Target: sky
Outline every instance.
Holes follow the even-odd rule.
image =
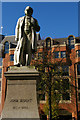
[[[73,35],[77,37],[78,35],[78,2],[2,2],[2,27],[3,25],[2,33],[3,35],[7,35],[7,36],[11,35],[15,35],[15,29],[17,22],[18,18],[19,18],[25,15],[24,12],[24,11],[27,5],[33,8],[33,14],[32,16],[37,19],[38,23],[40,26],[40,35],[42,39],[45,39],[46,37],[57,38],[62,38],[67,37],[72,34]]]

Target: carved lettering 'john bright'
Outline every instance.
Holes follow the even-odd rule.
[[[10,103],[11,102],[18,102],[18,99],[11,99]]]
[[[20,99],[20,102],[31,102],[33,100],[31,99]]]
[[[31,99],[18,99],[20,100],[16,99],[11,99],[10,102],[31,102],[33,100]]]

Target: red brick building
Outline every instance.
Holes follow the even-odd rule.
[[[59,105],[60,109],[60,120],[69,120],[73,119],[77,120],[77,116],[79,116],[80,108],[80,41],[79,37],[76,37],[72,35],[71,35],[66,38],[63,38],[53,39],[49,37],[44,40],[38,40],[37,45],[37,56],[40,60],[41,59],[43,48],[43,44],[48,47],[46,48],[52,48],[50,49],[53,55],[52,62],[55,63],[55,61],[59,61],[62,60],[62,62],[66,63],[63,69],[67,68],[67,70],[63,76],[64,76],[65,80],[67,80],[67,83],[72,82],[73,90],[72,94],[71,92],[70,94],[67,90],[64,95],[62,95]],[[7,71],[9,67],[14,65],[14,52],[16,45],[16,43],[14,39],[14,36],[6,36],[3,40],[2,42],[3,46],[2,56],[3,56],[2,74],[2,98],[1,100],[2,110],[4,106],[4,102],[6,97],[6,85],[7,87],[6,78],[4,76],[4,72],[6,72]],[[43,119],[46,119],[46,117],[43,112],[43,108],[46,101],[45,96],[44,96],[42,100],[40,102],[40,111],[42,115]],[[68,77],[71,75],[73,80],[71,81],[72,80]]]

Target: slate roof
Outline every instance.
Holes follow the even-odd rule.
[[[56,38],[58,39],[53,39],[54,41],[54,43],[59,42],[59,44],[62,44],[67,43],[68,38]]]
[[[15,36],[14,35],[12,36],[5,36],[5,37],[1,43],[3,44],[7,41],[16,45],[17,43],[15,40]]]
[[[7,41],[13,44],[17,45],[17,42],[15,40],[15,35],[11,36],[5,36],[5,37],[1,43],[3,44]],[[41,38],[39,33],[37,33],[36,36],[37,39],[40,39],[40,43],[41,42]]]
[[[1,43],[3,44],[7,41],[15,45],[17,45],[17,42],[15,40],[15,35],[11,36],[5,36],[5,37],[2,41]],[[54,45],[59,44],[57,43],[62,44],[67,43],[68,38],[55,38],[57,39],[52,39],[53,42],[54,40]],[[37,41],[37,45],[40,46],[42,46],[44,41],[46,40],[41,40],[41,39]],[[76,43],[80,43],[80,37],[76,37]],[[38,37],[40,37],[39,35]]]
[[[61,44],[61,45],[67,43],[68,38],[55,38],[57,39],[52,39],[53,42],[54,40],[54,45]],[[38,42],[38,46],[42,46],[42,45],[44,41],[45,40],[39,40]],[[75,37],[76,40],[75,43],[80,43],[80,37]]]
[[[59,44],[57,43],[62,44],[67,43],[67,38],[59,38],[55,39],[52,39],[53,42],[54,40],[54,45]],[[45,40],[38,40],[38,44],[37,42],[38,46],[42,46],[42,45]]]
[[[55,41],[59,42],[61,44],[67,43],[68,38],[58,38],[56,39],[52,39]],[[80,43],[80,37],[75,37],[76,40],[75,43]]]

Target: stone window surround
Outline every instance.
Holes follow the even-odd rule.
[[[75,48],[75,36],[71,35],[67,37],[69,38],[68,39],[67,44],[71,46],[74,45]],[[70,42],[69,39],[72,37],[73,37],[73,40],[72,38]],[[73,48],[69,47],[72,49],[75,49]]]
[[[61,99],[59,103],[71,103],[71,94],[67,89],[68,94],[69,92],[70,100],[63,100],[62,96],[61,95]]]
[[[77,58],[80,57],[80,50],[76,50],[76,56]]]
[[[71,94],[69,91],[70,90],[66,90],[69,94],[70,93],[70,99],[70,100],[63,100],[61,95],[61,99],[59,103],[71,103]],[[64,77],[64,79],[68,78],[69,80],[69,84],[71,81],[72,80],[68,77]]]
[[[78,90],[78,78],[80,78],[80,75],[77,74],[77,65],[79,64],[76,64],[76,77],[77,87],[78,95],[80,92],[80,90]],[[79,102],[80,104],[80,101],[78,101]],[[79,98],[79,96],[77,97]],[[78,100],[79,100],[80,99],[78,99]]]
[[[77,86],[78,94],[80,93],[80,88],[78,91],[78,78],[80,78],[80,76],[77,76],[76,80],[77,82]],[[80,104],[79,96],[79,94],[78,97],[78,101]]]
[[[71,92],[70,94],[69,90],[65,90],[69,93],[70,97],[70,100],[63,100],[62,97],[61,95],[61,101],[60,99],[59,103],[71,103]],[[45,93],[45,100],[40,100],[40,104],[41,103],[45,104],[46,102],[47,97]],[[68,78],[70,83],[70,81],[71,81],[69,77],[64,77],[64,79]],[[58,92],[58,90],[55,91]]]
[[[64,78],[69,76],[70,74],[70,67],[68,66],[68,75],[65,75],[63,76]],[[61,71],[63,69],[62,66],[58,66],[58,70],[60,67]],[[67,65],[63,65],[66,66],[67,66]]]
[[[53,51],[53,55],[56,60],[55,56],[55,52],[59,52],[59,57],[57,58],[66,58],[66,51]],[[61,52],[65,52],[65,57],[61,57]]]
[[[47,99],[46,94],[45,92],[45,100],[40,100],[40,104],[41,102],[42,104],[46,103],[46,97]],[[38,92],[38,94],[41,94],[42,93],[40,89]]]
[[[78,75],[77,65],[80,64],[80,63],[77,63],[76,66],[76,75],[79,76],[80,76],[80,75]]]

